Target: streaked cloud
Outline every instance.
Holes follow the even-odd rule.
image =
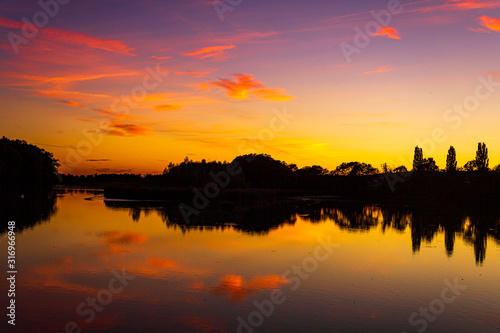
[[[380,121],[382,122],[364,123],[345,123],[341,125],[344,126],[348,126],[367,127],[371,127],[392,128],[405,128],[410,127],[409,123],[396,122],[392,121]]]
[[[399,37],[399,32],[394,28],[387,26],[381,26],[380,29],[381,30],[377,33],[375,33],[371,34],[375,36],[380,36],[395,39],[401,39],[400,35]]]
[[[262,82],[255,79],[252,75],[244,74],[234,74],[235,80],[225,79],[219,79],[218,81],[205,83],[200,86],[202,88],[208,88],[212,87],[219,88],[225,91],[227,96],[237,100],[244,100],[248,99],[252,96],[262,99],[273,101],[277,101],[284,102],[294,98],[293,96],[288,95],[284,89],[277,89],[267,88]]]
[[[168,111],[175,111],[181,109],[182,107],[181,105],[165,104],[160,104],[162,105],[157,105],[153,107],[154,110],[159,112]]]
[[[491,9],[500,8],[500,2],[496,1],[486,0],[450,0],[440,3],[416,8],[409,10],[405,10],[405,13],[418,12],[427,13],[443,11],[463,11],[481,9]],[[428,1],[422,1],[422,3],[430,2]],[[434,3],[438,1],[430,1],[432,3]]]
[[[235,48],[235,45],[222,45],[218,46],[214,46],[206,47],[196,50],[192,52],[183,53],[184,56],[195,57],[200,59],[213,58],[223,59],[227,57],[227,52],[225,51]]]
[[[109,128],[102,131],[103,133],[114,136],[126,137],[141,136],[149,135],[153,130],[147,126],[145,126],[129,123],[111,122]]]
[[[218,69],[211,69],[213,70],[201,71],[176,71],[175,74],[178,75],[188,75],[199,78],[205,77],[217,70]]]
[[[496,8],[500,7],[500,3],[497,1],[493,1],[473,0],[450,0],[449,3],[450,3],[452,7],[454,7],[458,9],[470,10],[471,9],[481,9]]]
[[[159,56],[153,55],[155,56],[151,56],[149,57],[153,59],[164,60],[168,60],[172,58],[171,56]]]
[[[75,101],[64,100],[60,100],[56,102],[69,106],[76,107],[84,109],[86,109],[85,107],[79,104],[79,103]]]
[[[110,96],[109,95],[101,94],[96,94],[86,93],[75,91],[52,90],[37,90],[35,94],[35,96],[39,96],[52,98],[67,99],[71,99],[94,98],[110,98]]]
[[[130,53],[135,49],[128,46],[121,41],[100,39],[87,34],[49,27],[47,28],[41,29],[39,35],[46,39],[63,43],[74,45],[82,45],[91,48],[98,49],[134,56],[135,54]],[[16,21],[6,18],[0,17],[0,26],[22,30],[25,23]]]
[[[394,70],[391,68],[389,68],[385,66],[381,66],[383,67],[379,67],[377,70],[364,72],[363,74],[368,75],[366,74],[381,73],[388,72]]]
[[[491,31],[481,28],[470,28],[469,26],[468,30],[479,33],[491,33]]]

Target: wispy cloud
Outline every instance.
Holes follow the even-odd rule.
[[[103,133],[114,136],[127,137],[140,136],[144,136],[149,135],[152,131],[152,129],[146,126],[139,125],[128,123],[115,122],[111,122],[110,127],[102,131]]]
[[[484,15],[478,19],[481,25],[493,31],[495,31],[500,32],[500,18],[493,18],[486,15]]]
[[[399,37],[399,32],[394,28],[387,26],[381,26],[380,29],[381,30],[377,33],[375,33],[371,34],[375,36],[380,36],[395,39],[401,39],[400,35]]]
[[[40,31],[40,35],[44,38],[50,40],[73,45],[82,45],[90,48],[99,49],[133,56],[136,55],[130,52],[135,49],[128,46],[121,41],[100,39],[87,34],[48,27]],[[16,21],[6,18],[0,17],[0,26],[22,30],[25,23]]]
[[[468,30],[479,33],[491,33],[491,31],[481,28],[470,28],[469,26]]]
[[[202,71],[176,71],[175,74],[178,75],[188,75],[199,78],[205,77],[217,70],[218,69],[210,69],[212,70]]]
[[[63,100],[59,100],[56,102],[69,106],[76,107],[80,108],[85,109],[87,108],[83,106],[79,103],[75,101]]]
[[[157,105],[153,107],[154,110],[159,112],[168,111],[175,111],[181,109],[182,107],[181,105],[165,104],[160,104],[162,105]]]
[[[164,60],[168,60],[172,58],[171,56],[158,56],[154,55],[149,57],[153,59]]]
[[[225,51],[235,48],[235,45],[221,45],[219,46],[214,46],[206,47],[196,50],[192,52],[183,53],[184,57],[185,56],[195,57],[201,59],[211,58],[224,59],[227,57],[227,52]]]
[[[380,121],[382,122],[362,123],[345,123],[341,125],[344,126],[365,127],[372,127],[391,128],[406,128],[410,126],[410,124],[406,123],[397,122],[389,121]]]
[[[366,74],[381,73],[388,72],[394,70],[391,68],[389,68],[385,66],[381,66],[383,67],[379,67],[377,70],[364,72],[363,74],[368,75]]]
[[[227,96],[237,100],[244,100],[248,99],[252,96],[267,100],[285,102],[295,97],[288,95],[284,89],[274,89],[266,87],[262,82],[255,79],[252,75],[244,74],[234,74],[235,80],[225,79],[219,79],[218,81],[205,83],[201,85],[201,88],[207,88],[214,87],[219,88],[225,91]]]
[[[481,9],[489,9],[500,8],[500,2],[496,1],[486,0],[448,0],[443,3],[434,4],[438,1],[430,0],[432,1],[422,1],[423,3],[430,2],[433,4],[408,10],[405,10],[405,13],[418,12],[428,13],[432,12],[445,11],[463,11]]]
[[[469,10],[472,9],[479,9],[496,8],[500,7],[500,3],[497,1],[472,0],[450,0],[449,2],[451,6],[457,9]]]

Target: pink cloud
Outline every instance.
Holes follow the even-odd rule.
[[[497,31],[500,32],[500,18],[493,18],[486,15],[484,15],[477,20],[479,20],[481,25],[493,31]]]
[[[193,51],[194,52],[183,53],[184,57],[185,56],[195,57],[200,59],[211,58],[216,58],[223,59],[227,56],[227,52],[225,51],[235,48],[235,45],[223,45],[219,46],[213,46],[207,47]]]
[[[494,1],[472,0],[451,0],[448,2],[450,2],[452,6],[458,9],[477,9],[496,8],[500,7],[500,3],[498,1]]]
[[[74,45],[81,45],[96,49],[100,49],[123,54],[134,56],[131,52],[134,48],[129,47],[120,41],[114,40],[103,40],[83,33],[75,32],[50,27],[48,28],[40,29],[39,35],[48,40]],[[0,17],[0,26],[18,29],[22,29],[24,25],[24,22],[19,22],[6,18]]]
[[[58,102],[65,105],[69,106],[76,107],[84,109],[87,109],[79,103],[75,101],[63,100],[59,100]]]
[[[491,31],[485,30],[487,29],[479,28],[470,28],[469,26],[468,30],[479,33],[491,33]]]
[[[225,91],[227,96],[237,100],[247,100],[251,95],[267,100],[285,102],[295,97],[289,95],[282,89],[271,89],[264,86],[262,82],[255,79],[252,75],[244,74],[234,74],[236,80],[224,79],[220,79],[215,82],[209,82],[201,85],[202,88],[216,87]]]
[[[171,56],[158,56],[154,55],[156,56],[151,56],[149,57],[153,59],[164,60],[168,60],[172,58]]]
[[[395,29],[391,27],[387,26],[381,26],[380,29],[381,30],[377,33],[373,33],[372,35],[376,36],[380,36],[395,39],[401,39],[400,35],[399,37],[399,32]]]
[[[368,75],[366,74],[381,73],[388,72],[394,70],[391,68],[389,68],[385,66],[381,66],[383,67],[379,67],[377,70],[364,72],[363,74]]]
[[[176,71],[175,74],[178,75],[188,75],[199,78],[205,77],[218,69],[211,69],[213,70],[203,71],[204,72],[198,71]]]
[[[500,7],[500,2],[496,1],[472,0],[449,0],[443,4],[432,5],[414,9],[409,11],[405,11],[406,13],[415,12],[422,12],[429,13],[427,12],[446,11],[464,10],[485,9],[492,9]]]

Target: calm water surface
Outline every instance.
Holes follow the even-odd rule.
[[[253,209],[219,218],[221,222],[242,219],[243,224],[219,223],[204,227],[178,224],[177,217],[157,208],[127,207],[126,203],[106,204],[100,196],[84,191],[66,191],[57,198],[54,211],[45,221],[24,230],[17,235],[17,313],[15,329],[6,324],[5,315],[0,325],[0,332],[64,332],[68,322],[74,322],[85,332],[415,332],[425,328],[427,332],[500,332],[500,255],[498,218],[494,216],[474,217],[403,210],[386,210],[381,208],[305,202],[292,202],[280,211],[275,207],[255,213]],[[134,277],[123,286],[113,277],[118,271]],[[2,239],[0,261],[6,263],[6,241]],[[87,301],[97,297],[106,304],[95,304],[95,311]],[[3,278],[0,286],[3,294],[8,288]]]

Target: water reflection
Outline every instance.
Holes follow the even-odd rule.
[[[0,220],[4,222],[0,226],[0,233],[7,231],[7,221],[16,221],[16,228],[18,232],[28,228],[32,229],[37,224],[49,221],[51,217],[56,213],[57,209],[56,203],[58,194],[53,191],[46,192],[34,193],[20,197],[6,196],[0,196],[2,203],[0,206]]]
[[[414,253],[419,252],[423,243],[431,243],[437,234],[443,232],[445,249],[448,256],[453,255],[456,238],[461,238],[473,247],[477,264],[482,264],[486,257],[487,240],[489,236],[500,245],[500,212],[498,207],[486,207],[471,209],[460,209],[455,207],[411,206],[369,205],[359,202],[350,202],[303,199],[269,203],[258,203],[236,206],[230,211],[219,210],[203,212],[186,225],[176,205],[159,204],[151,205],[144,202],[122,201],[106,201],[106,206],[115,210],[127,210],[134,221],[139,222],[141,218],[155,212],[160,215],[167,228],[179,229],[186,233],[192,230],[203,231],[231,229],[250,234],[264,235],[284,225],[294,225],[298,216],[311,223],[323,223],[331,220],[343,230],[354,232],[367,232],[381,225],[382,232],[391,229],[404,232],[408,227],[411,231],[412,249]]]
[[[206,286],[202,283],[197,284],[194,289],[204,292],[208,292],[216,296],[221,296],[226,297],[233,302],[243,302],[258,291],[273,290],[278,289],[289,282],[282,277],[277,275],[257,276],[247,281],[241,275],[226,275],[221,279],[217,285],[212,287]]]
[[[186,226],[176,205],[139,202],[103,202],[102,193],[81,189],[74,191],[64,189],[53,198],[51,222],[40,224],[18,236],[19,261],[23,265],[18,277],[18,299],[20,320],[17,328],[19,332],[64,331],[66,322],[75,321],[83,331],[122,332],[237,332],[239,315],[246,318],[256,310],[255,302],[266,302],[274,290],[283,290],[286,299],[258,332],[374,332],[416,331],[408,327],[408,315],[438,296],[444,279],[458,278],[469,286],[466,294],[446,310],[429,331],[492,331],[497,329],[498,317],[500,247],[498,243],[498,210],[488,208],[473,210],[448,208],[377,206],[354,202],[321,201],[310,198],[238,206],[224,205],[217,211],[206,211]],[[113,296],[113,301],[90,322],[76,311],[79,304],[99,294],[113,276],[111,272],[123,270],[136,277],[123,292]],[[341,245],[294,290],[298,282],[284,273],[313,256],[319,237]],[[4,320],[0,325],[0,332],[8,329]],[[1,251],[0,260],[6,261],[6,251]],[[457,322],[454,318],[466,318],[467,323]],[[0,288],[6,290],[6,282],[0,281]],[[479,265],[474,265],[474,252]]]

